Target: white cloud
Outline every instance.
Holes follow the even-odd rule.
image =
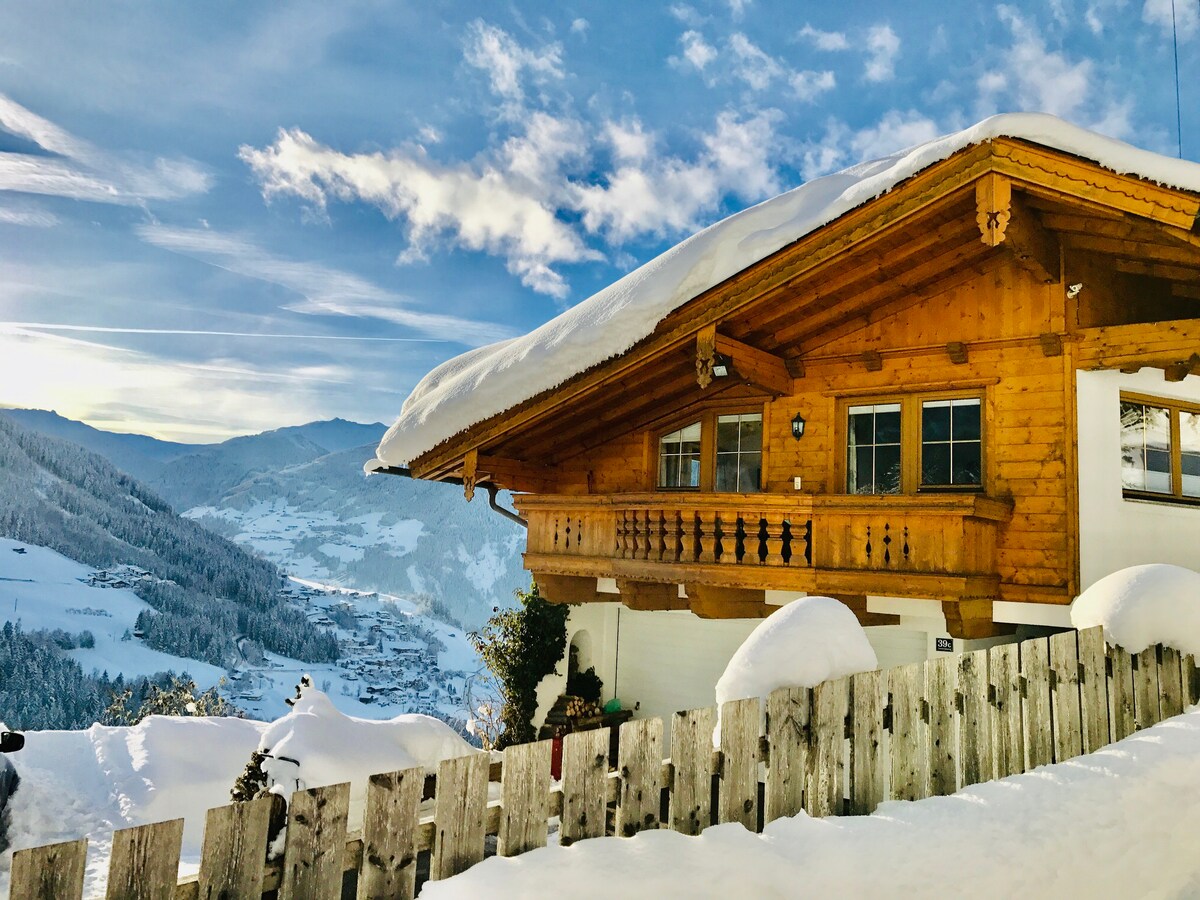
[[[872,82],[885,82],[895,77],[894,64],[900,50],[900,39],[888,25],[877,25],[869,29],[866,44],[869,54],[865,67],[864,77]]]
[[[793,73],[789,80],[792,88],[797,98],[805,102],[814,102],[820,95],[829,91],[836,87],[836,79],[833,72],[828,70],[818,72],[818,71],[805,70]]]
[[[570,31],[575,34],[585,35],[590,27],[590,22],[586,19],[581,17],[573,20],[570,26]]]
[[[692,162],[676,157],[647,157],[622,163],[600,184],[578,186],[576,203],[588,232],[603,234],[613,244],[644,234],[662,235],[696,229],[701,215],[716,210],[727,192],[751,201],[778,191],[777,174],[771,160],[776,147],[775,126],[780,116],[776,111],[764,111],[744,119],[731,110],[718,115],[714,132],[703,137],[703,150]]]
[[[469,27],[465,45],[465,58],[468,63],[488,73],[493,92],[503,100],[511,104],[523,103],[525,92],[524,80],[528,78],[536,83],[562,79],[561,57],[562,47],[557,43],[548,45],[539,50],[531,50],[520,45],[506,31],[476,19]]]
[[[56,196],[106,203],[135,204],[148,200],[176,199],[206,191],[211,183],[208,174],[193,161],[158,159],[147,165],[104,151],[70,133],[0,93],[0,129],[34,143],[50,155],[0,152],[0,190]]]
[[[690,29],[682,35],[679,40],[683,47],[683,59],[697,70],[702,72],[718,55],[716,48],[708,44],[700,33]],[[678,58],[672,58],[672,63],[678,63]]]
[[[805,146],[800,153],[800,168],[806,181],[836,171],[849,165],[886,156],[938,137],[944,131],[934,121],[916,110],[901,111],[892,109],[885,113],[876,124],[854,131],[840,119],[832,118],[828,121],[822,138]]]
[[[842,51],[850,49],[850,44],[844,32],[834,32],[822,31],[807,24],[799,31],[799,36],[813,43],[821,51]]]
[[[1146,0],[1142,13],[1143,21],[1161,29],[1166,36],[1170,36],[1174,29],[1181,40],[1189,40],[1200,31],[1200,8],[1194,0],[1177,0],[1173,5],[1172,0]]]
[[[653,137],[645,132],[640,120],[635,119],[624,122],[608,122],[605,126],[605,136],[612,149],[614,157],[618,160],[626,162],[640,162],[650,155],[653,145]]]
[[[427,124],[418,129],[418,137],[423,144],[427,144],[434,145],[442,142],[443,136],[439,129],[431,125]]]
[[[191,257],[239,275],[277,285],[297,294],[301,299],[283,308],[300,313],[374,318],[412,329],[430,337],[478,346],[509,336],[509,329],[496,325],[412,310],[410,301],[359,276],[316,263],[284,259],[271,254],[244,238],[207,229],[177,228],[147,223],[136,228],[140,237],[153,245]]]
[[[743,16],[747,7],[750,6],[753,0],[727,0],[732,16],[735,20],[740,20]]]
[[[784,67],[740,32],[736,32],[730,37],[729,45],[734,57],[734,75],[746,83],[751,89],[760,91],[768,88],[773,80],[786,74]]]
[[[0,224],[45,228],[52,227],[58,224],[59,220],[53,213],[31,206],[12,206],[0,205]]]

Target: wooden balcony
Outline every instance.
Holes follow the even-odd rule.
[[[619,494],[602,496],[518,495],[514,499],[529,524],[525,566],[538,575],[612,578],[642,583],[680,584],[759,591],[768,589],[843,594],[866,594],[951,600],[996,597],[996,531],[1011,515],[1010,503],[978,495],[942,494],[903,496],[680,493]]]

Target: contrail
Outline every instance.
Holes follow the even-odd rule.
[[[388,342],[447,343],[446,339],[362,336],[295,334],[174,329],[162,329],[28,322],[0,322],[0,330],[25,329],[54,331],[160,335],[207,336],[280,339]]]

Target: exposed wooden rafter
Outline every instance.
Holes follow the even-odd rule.
[[[783,396],[791,394],[793,390],[793,380],[785,362],[781,357],[771,354],[717,332],[715,340],[717,352],[729,356],[732,360],[734,369],[739,379],[745,383],[762,389],[777,396]]]
[[[512,491],[541,493],[554,491],[554,475],[546,467],[529,464],[522,461],[480,454],[477,459],[476,484],[490,482]]]
[[[976,221],[979,228],[982,242],[988,247],[997,247],[1003,244],[1010,250],[1016,262],[1044,283],[1057,283],[1060,279],[1060,252],[1057,239],[1041,225],[1035,210],[1014,194],[1011,179],[995,172],[988,172],[976,181]]]

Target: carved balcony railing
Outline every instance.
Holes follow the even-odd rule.
[[[517,495],[516,502],[529,522],[526,566],[539,571],[598,576],[671,578],[673,569],[708,572],[710,582],[714,571],[725,567],[745,573],[752,569],[824,570],[964,576],[995,575],[996,528],[1010,517],[1010,504],[978,495],[947,494],[900,496],[663,493],[605,495]]]

